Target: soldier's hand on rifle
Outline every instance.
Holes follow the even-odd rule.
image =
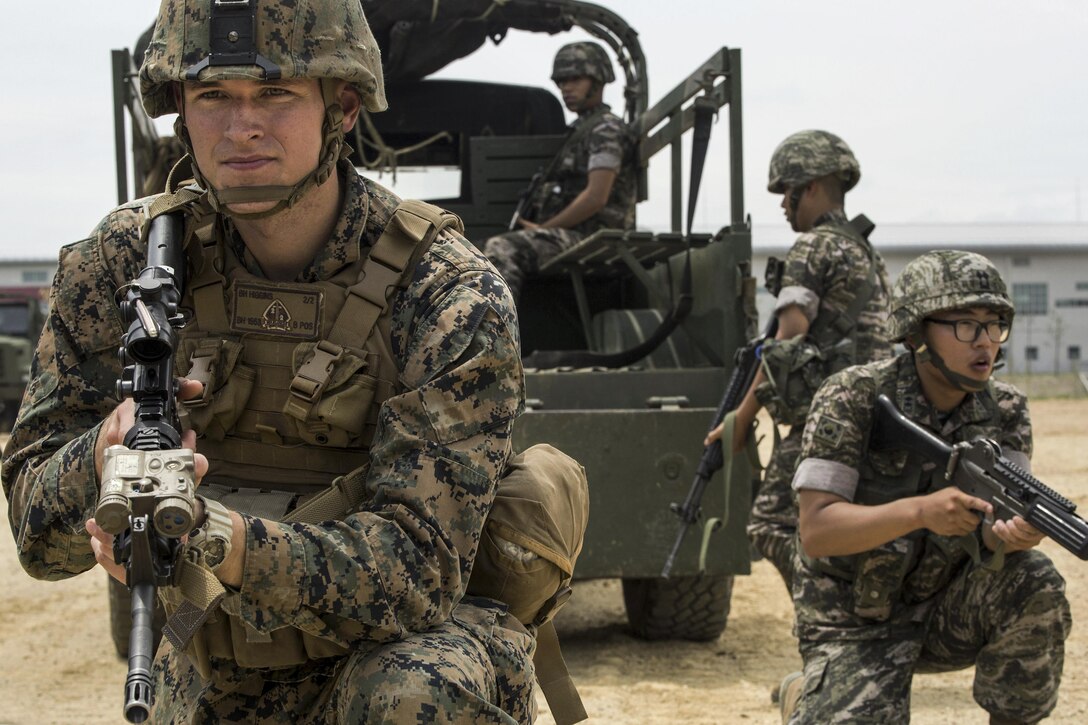
[[[752,423],[743,424],[741,418],[742,412],[738,410],[734,426],[731,452],[736,453],[744,449],[747,443],[749,431]],[[710,431],[706,436],[704,440],[704,447],[710,446],[713,442],[721,439],[724,431],[724,421]]]
[[[1026,550],[1033,548],[1041,542],[1045,535],[1029,523],[1019,516],[1015,516],[1008,520],[996,520],[992,525],[987,527],[997,539],[1006,542],[1005,551],[1010,552]],[[992,545],[987,536],[987,547],[996,548],[996,540]]]
[[[980,524],[980,512],[990,518],[993,512],[991,504],[983,500],[965,493],[952,485],[930,494],[916,498],[920,507],[919,516],[923,527],[939,535],[956,536],[967,534],[975,530]]]
[[[110,576],[123,584],[126,584],[126,573],[124,565],[116,563],[114,559],[113,548],[114,536],[104,531],[96,524],[95,520],[91,517],[84,526],[92,538],[90,543],[96,560],[107,572]]]
[[[704,439],[704,447],[710,446],[715,441],[720,440],[724,429],[724,423],[721,423],[709,432]]]
[[[135,423],[135,408],[133,400],[130,398],[125,400],[113,410],[103,423],[95,447],[95,463],[97,479],[101,483],[104,455],[107,447],[123,443],[125,435]],[[91,546],[97,562],[102,565],[112,577],[123,583],[126,582],[125,567],[115,562],[113,552],[114,535],[104,532],[91,517],[84,526],[91,537]],[[179,398],[185,400],[200,396],[203,387],[200,382],[180,378]],[[194,459],[196,468],[195,472],[197,484],[209,468],[207,460],[203,455],[196,454]],[[195,451],[196,437],[194,431],[185,431],[182,436],[182,447]]]
[[[530,221],[524,218],[519,216],[516,221],[517,225],[522,228],[531,230],[541,228],[540,224]]]
[[[95,449],[95,463],[97,480],[101,483],[104,453],[107,448],[112,445],[122,444],[129,429],[135,424],[134,415],[135,407],[132,399],[127,397],[106,419],[97,438]],[[182,400],[187,400],[199,396],[203,388],[202,384],[197,381],[180,378],[180,389],[178,397]],[[191,431],[183,433],[183,447],[195,450],[195,434]],[[203,457],[197,456],[198,460]]]

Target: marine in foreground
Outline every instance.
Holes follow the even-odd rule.
[[[152,117],[177,112],[176,130],[192,156],[196,193],[171,197],[185,219],[188,282],[180,306],[192,315],[178,339],[177,370],[188,379],[179,388],[199,485],[194,531],[185,539],[184,566],[198,568],[216,593],[199,619],[172,619],[154,666],[152,722],[531,722],[533,635],[497,601],[465,595],[484,523],[510,452],[510,427],[523,406],[523,382],[514,305],[504,282],[438,209],[404,206],[392,193],[356,175],[342,140],[363,107],[375,113],[385,108],[379,52],[358,4],[319,0],[300,6],[263,1],[164,0],[140,77],[145,108]],[[3,480],[21,564],[34,577],[57,580],[101,565],[121,578],[109,535],[93,521],[106,449],[122,442],[133,423],[133,404],[117,398],[117,346],[124,330],[113,294],[146,266],[150,199],[111,211],[88,239],[64,247],[28,390],[3,462]],[[210,601],[189,589],[164,589],[174,614]],[[333,488],[341,505],[316,517],[291,516]]]

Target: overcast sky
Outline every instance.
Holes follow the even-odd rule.
[[[1088,81],[1088,3],[1080,0],[914,0],[910,2],[859,0],[601,0],[638,30],[648,64],[652,104],[721,46],[742,48],[746,207],[756,225],[781,224],[780,197],[765,192],[767,161],[780,139],[803,128],[824,128],[840,135],[852,146],[862,165],[862,181],[847,199],[847,212],[865,211],[875,222],[1088,222]],[[47,6],[37,2],[5,3],[6,38],[0,52],[7,82],[0,113],[0,211],[7,231],[0,240],[0,258],[54,258],[61,245],[82,238],[116,202],[110,76],[110,48],[131,47],[159,7],[155,0],[60,0]],[[582,36],[551,37],[512,32],[499,48],[489,46],[444,70],[443,76],[549,85],[551,57],[560,45]],[[714,144],[696,226],[712,230],[728,221],[725,148]],[[667,226],[666,191],[639,208],[641,226]],[[667,152],[651,169],[656,191],[664,192]],[[720,122],[713,133],[724,142],[726,125]],[[621,107],[617,83],[610,94]]]

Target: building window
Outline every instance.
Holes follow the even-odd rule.
[[[1081,350],[1079,345],[1070,345],[1067,349],[1067,356],[1070,361],[1079,361],[1081,358]]]
[[[47,270],[23,270],[21,273],[21,279],[23,283],[45,283],[49,281]]]
[[[1075,283],[1075,289],[1078,291],[1088,291],[1088,281],[1081,281]]]
[[[1018,315],[1046,315],[1048,310],[1048,292],[1047,283],[1014,283],[1012,291],[1015,308]]]
[[[1038,347],[1034,346],[1027,346],[1025,349],[1025,359],[1029,361],[1034,361],[1038,360],[1038,356],[1039,352]]]
[[[1055,306],[1060,308],[1077,307],[1088,307],[1088,298],[1060,298],[1055,300]]]
[[[1012,258],[1012,265],[1015,267],[1026,267],[1030,266],[1030,257],[1026,256],[1014,255]]]

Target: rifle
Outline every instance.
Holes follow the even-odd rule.
[[[664,565],[661,577],[668,578],[689,527],[702,517],[701,501],[710,478],[723,466],[722,440],[718,439],[705,447],[697,467],[695,477],[683,504],[672,503],[669,508],[680,517],[681,522],[676,539]],[[709,430],[716,428],[728,413],[736,409],[747,393],[757,372],[760,363],[762,346],[765,341],[774,337],[777,332],[778,320],[775,314],[761,334],[736,351],[733,370],[722,399],[716,411]]]
[[[117,398],[133,397],[135,405],[135,425],[125,434],[124,445],[109,446],[104,455],[102,492],[95,514],[97,525],[114,536],[114,559],[126,568],[126,584],[132,592],[128,674],[126,678],[124,716],[129,722],[140,723],[148,718],[152,701],[151,670],[153,652],[152,627],[156,588],[172,584],[181,548],[181,537],[192,530],[195,481],[194,452],[182,448],[175,400],[179,387],[174,375],[175,331],[185,323],[178,310],[184,282],[185,263],[181,247],[183,220],[179,213],[157,215],[151,222],[148,238],[148,263],[135,280],[119,290],[121,316],[127,325],[119,355],[124,367],[117,385]]]
[[[875,450],[903,449],[917,454],[945,468],[945,478],[962,490],[993,505],[995,519],[1006,520],[1018,515],[1082,560],[1088,560],[1088,522],[1075,513],[1076,505],[1003,456],[1000,445],[993,440],[982,439],[950,445],[901,413],[885,394],[878,397],[869,446]]]
[[[529,183],[519,196],[519,200],[508,226],[508,231],[513,231],[517,229],[517,222],[519,218],[525,218],[536,195],[537,191],[544,177],[544,171],[540,168],[531,178]]]

